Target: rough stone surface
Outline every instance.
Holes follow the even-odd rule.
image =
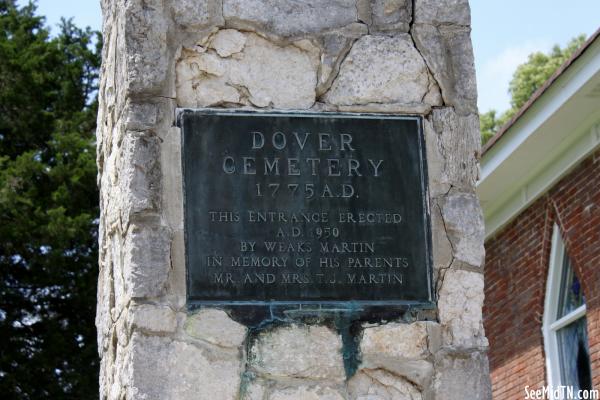
[[[413,24],[412,35],[416,45],[426,62],[440,88],[445,105],[452,106],[462,115],[477,114],[477,94],[473,50],[470,38],[470,29],[460,26],[437,26],[425,24]]]
[[[483,275],[479,273],[461,270],[450,269],[445,272],[442,285],[439,294],[438,306],[439,318],[442,325],[443,339],[444,344],[455,347],[463,348],[487,346],[487,340],[484,336],[482,323],[483,289]]]
[[[131,358],[129,366],[132,376],[127,388],[127,398],[150,400],[177,399],[179,400],[196,399],[235,400],[239,391],[241,367],[238,356],[214,353],[196,346],[162,337],[154,337],[134,334],[131,343]]]
[[[439,322],[427,321],[426,324],[428,339],[428,343],[429,353],[433,354],[437,353],[442,347],[443,343],[442,342],[442,328]]]
[[[416,384],[419,389],[427,388],[431,381],[434,371],[433,364],[429,359],[431,355],[438,351],[441,345],[441,333],[439,324],[432,322],[417,322],[410,324],[394,323],[364,328],[361,344],[361,369],[370,370],[382,369]]]
[[[230,29],[219,30],[213,39],[211,44],[211,48],[215,49],[220,57],[228,57],[233,54],[238,53],[242,50],[245,44],[246,40],[246,36],[240,32],[236,30]]]
[[[302,49],[296,45],[278,46],[254,34],[245,34],[243,49],[236,58],[222,58],[215,53],[201,53],[191,50],[184,51],[177,65],[177,94],[178,104],[183,107],[201,107],[214,106],[227,103],[250,104],[260,107],[291,108],[310,108],[315,100],[318,63],[318,54]],[[220,37],[218,33],[211,44],[224,51],[221,46],[214,42]]]
[[[431,220],[432,232],[432,244],[434,249],[433,256],[434,269],[433,272],[433,281],[439,284],[443,277],[444,272],[455,263],[454,253],[445,224],[442,214],[442,209],[439,203],[445,198],[441,196],[442,200],[436,199],[432,200]]]
[[[128,132],[122,140],[122,156],[123,167],[113,169],[113,178],[120,186],[121,194],[118,199],[121,200],[119,218],[126,227],[132,218],[144,212],[152,212],[158,209],[160,205],[160,193],[158,189],[158,183],[160,179],[159,148],[158,138],[137,132]]]
[[[404,378],[391,374],[383,370],[362,370],[353,377],[348,383],[348,391],[349,399],[354,400],[373,400],[377,399],[404,400],[419,400],[423,399],[421,392],[412,384]],[[454,397],[447,397],[449,399]],[[441,399],[446,397],[440,397]]]
[[[454,257],[458,260],[476,267],[482,266],[485,258],[485,250],[483,243],[485,235],[484,220],[477,196],[473,194],[458,193],[460,194],[451,194],[447,196],[443,205],[442,212],[447,232],[452,245]]]
[[[163,294],[166,288],[167,281],[170,268],[170,235],[168,230],[164,228],[153,228],[140,225],[132,225],[128,231],[124,246],[125,258],[124,262],[125,292],[134,298],[151,297],[157,297]]]
[[[420,389],[424,389],[430,386],[434,372],[434,367],[432,362],[427,360],[409,360],[392,357],[382,354],[378,355],[363,355],[361,364],[360,366],[361,370],[384,370],[396,376],[406,379]]]
[[[371,16],[372,30],[376,32],[378,31],[385,32],[391,31],[404,32],[408,32],[410,27],[410,23],[412,19],[412,0],[371,0]]]
[[[129,314],[130,312],[129,320],[134,329],[139,329],[146,332],[159,333],[163,334],[175,332],[177,325],[177,321],[175,313],[169,306],[163,305],[141,304],[130,307]]]
[[[185,323],[185,330],[187,334],[197,339],[199,339],[224,347],[238,347],[244,342],[247,331],[246,327],[230,319],[228,315],[222,310],[210,309],[203,309],[197,313],[189,316]]]
[[[124,123],[125,128],[130,131],[144,131],[151,130],[156,124],[159,118],[159,105],[155,103],[128,103],[125,112],[126,119]]]
[[[179,105],[185,107],[194,107],[213,106],[225,103],[239,103],[240,96],[237,90],[233,87],[227,85],[227,80],[225,76],[227,64],[214,54],[198,53],[184,49],[183,58],[177,65],[176,73],[177,75],[177,96]]]
[[[125,34],[123,39],[125,43],[119,43],[125,47],[124,55],[127,61],[128,68],[126,72],[128,87],[130,91],[137,92],[157,93],[161,91],[169,68],[168,59],[167,38],[168,22],[164,14],[162,0],[134,0],[126,2],[124,12],[124,24]]]
[[[230,74],[231,84],[247,88],[250,102],[259,107],[270,107],[287,109],[294,108],[302,109],[311,107],[315,100],[315,93],[318,62],[318,55],[309,53],[295,46],[288,46],[282,47],[275,45],[256,35],[250,34],[247,39],[244,56],[239,62],[232,64]]]
[[[299,387],[289,387],[281,389],[275,389],[268,398],[270,400],[340,400],[345,400],[344,396],[337,390],[329,387],[313,386],[314,387],[301,386]]]
[[[332,381],[340,381],[344,379],[344,371],[341,350],[341,338],[334,332],[323,326],[304,326],[295,325],[280,328],[260,334],[250,352],[250,358],[253,368],[262,373],[274,376],[284,377],[326,379]]]
[[[185,29],[192,30],[200,30],[205,29],[212,25],[221,25],[224,23],[222,15],[222,0],[171,0],[175,23],[181,26]]]
[[[101,259],[101,263],[99,272],[97,294],[98,300],[96,308],[95,323],[97,334],[98,351],[100,356],[108,349],[109,345],[110,331],[112,327],[112,320],[110,312],[110,308],[114,305],[110,301],[112,289],[110,283],[110,274],[113,266]]]
[[[326,102],[337,105],[346,105],[376,103],[420,103],[424,101],[428,104],[433,105],[439,104],[439,92],[428,71],[426,65],[413,45],[409,35],[401,34],[393,37],[379,36],[366,36],[358,40],[354,45],[340,67],[340,71],[329,92],[325,94],[323,98]]]
[[[479,155],[481,143],[479,128],[479,117],[475,114],[464,116],[459,115],[451,108],[434,108],[429,119],[424,121],[426,141],[432,143],[428,148],[428,167],[432,197],[436,197],[449,191],[450,187],[456,187],[468,192],[475,186],[478,178],[479,168]]]
[[[267,389],[266,384],[263,380],[259,380],[255,379],[250,382],[246,382],[242,387],[241,400],[265,400],[266,398]]]
[[[316,90],[319,96],[326,92],[330,88],[333,81],[339,72],[340,65],[343,58],[349,51],[352,45],[353,41],[352,39],[340,34],[327,34],[329,35],[324,35],[322,44],[323,52],[321,59],[318,82]]]
[[[470,25],[470,9],[468,0],[414,0],[415,6],[414,17],[415,23],[423,23],[436,25],[447,24],[451,24],[467,26]]]
[[[204,107],[217,106],[230,103],[240,103],[240,94],[235,88],[228,86],[226,80],[221,78],[206,77],[200,80],[184,82],[178,88],[178,97],[182,106],[187,107]]]
[[[491,399],[491,389],[489,377],[489,369],[487,357],[483,353],[477,352],[463,354],[440,354],[436,359],[436,373],[434,385],[435,399],[462,399],[485,400]]]
[[[343,27],[357,21],[355,0],[223,0],[223,12],[228,26],[238,28],[262,31],[284,37],[295,37]]]
[[[363,23],[368,25],[372,25],[372,19],[371,0],[357,0],[356,3],[357,12],[358,20]]]
[[[410,359],[419,359],[427,357],[428,351],[427,331],[425,322],[417,322],[412,324],[392,323],[380,326],[366,327],[363,332],[363,337],[361,343],[361,354],[364,356],[386,356]]]

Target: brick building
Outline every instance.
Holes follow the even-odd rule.
[[[486,247],[484,325],[490,344],[489,356],[494,400],[526,399],[525,390],[548,386],[571,385],[575,388],[600,388],[600,29],[529,100],[510,123],[489,141],[483,149],[481,177],[477,190],[483,206],[486,225]]]

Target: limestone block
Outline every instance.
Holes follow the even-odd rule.
[[[425,139],[427,144],[428,168],[430,179],[430,189],[432,198],[447,193],[451,186],[471,192],[477,181],[479,172],[478,159],[481,143],[479,128],[479,119],[477,114],[459,115],[451,108],[444,107],[434,109],[429,119],[424,120]]]
[[[194,59],[195,63],[192,65],[200,71],[200,72],[218,77],[221,77],[227,73],[225,60],[223,60],[217,55],[213,53],[204,53],[199,55]]]
[[[128,328],[127,320],[128,316],[128,311],[127,309],[115,317],[114,330],[114,334],[116,335],[117,341],[119,346],[124,347],[128,345],[130,332]]]
[[[402,32],[408,32],[410,28],[410,24],[412,17],[412,0],[371,0],[372,20],[372,30],[376,32],[378,31],[383,32],[393,31]]]
[[[242,58],[238,61],[232,61],[229,81],[234,85],[238,85],[247,89],[249,93],[249,101],[259,107],[270,107],[286,109],[306,109],[311,107],[315,100],[315,94],[317,71],[319,63],[318,56],[311,52],[304,51],[296,46],[277,46],[255,34],[248,34]]]
[[[477,352],[470,352],[462,354],[441,354],[436,357],[436,374],[433,386],[436,399],[459,399],[482,400],[491,400],[491,389],[489,377],[489,369],[487,357],[483,353]]]
[[[442,346],[442,331],[441,326],[438,322],[428,321],[426,322],[428,346],[430,354],[435,354]]]
[[[135,131],[144,131],[154,129],[159,119],[159,105],[154,103],[133,103],[131,102],[127,104],[124,112],[125,118],[124,126],[126,130]]]
[[[99,271],[97,295],[98,299],[96,309],[95,324],[97,332],[97,340],[99,355],[108,348],[109,341],[108,341],[110,329],[112,325],[112,321],[110,312],[111,304],[112,292],[112,288],[110,276],[110,270],[113,266],[103,261]]]
[[[414,385],[404,378],[394,375],[382,370],[362,370],[355,375],[348,383],[348,395],[349,400],[377,400],[381,399],[398,400],[420,400],[423,398],[421,392]],[[454,397],[447,397],[449,399],[454,399]],[[441,399],[446,397],[439,397]]]
[[[174,230],[172,233],[171,256],[171,264],[173,267],[170,274],[168,286],[169,290],[166,300],[175,309],[181,310],[185,307],[187,299],[186,296],[186,272],[183,266],[185,265],[184,244],[184,235],[183,230]],[[180,324],[183,325],[183,319]]]
[[[324,35],[322,44],[323,50],[321,57],[317,90],[317,95],[319,96],[329,90],[334,79],[338,74],[340,65],[343,58],[348,52],[352,46],[353,40],[344,35],[335,33]]]
[[[162,198],[161,202],[165,215],[170,227],[175,231],[174,236],[184,228],[183,213],[183,194],[181,189],[183,180],[182,176],[181,157],[181,130],[176,127],[172,127],[167,130],[160,131],[161,147],[161,154]],[[174,254],[172,254],[172,258],[179,256],[174,248]],[[173,264],[178,265],[179,258],[173,260]]]
[[[99,389],[101,399],[116,400],[120,398],[121,394],[120,375],[116,374],[117,367],[115,364],[115,356],[117,352],[110,348],[111,351],[106,353],[101,360],[100,365]]]
[[[325,102],[336,105],[350,105],[374,103],[395,103],[416,104],[424,102],[431,105],[438,105],[440,101],[439,92],[429,73],[426,65],[419,53],[414,47],[410,36],[406,34],[401,34],[393,37],[379,36],[364,36],[355,42],[352,48],[340,67],[340,71],[330,90],[323,97]]]
[[[421,359],[428,356],[428,346],[426,322],[417,322],[410,324],[396,323],[392,323],[376,326],[366,327],[363,332],[363,337],[361,343],[361,354],[364,356],[373,356],[382,355],[399,358],[410,359]]]
[[[100,356],[102,357],[100,361],[99,372],[99,394],[101,399],[112,399],[116,397],[109,396],[109,390],[111,383],[111,378],[113,377],[108,374],[107,370],[112,364],[112,360],[109,361],[110,355],[106,354],[103,358],[101,352]]]
[[[410,382],[414,383],[420,390],[428,387],[433,377],[434,370],[433,363],[427,360],[406,360],[387,356],[383,354],[374,355],[363,355],[360,370],[384,370],[391,373],[396,376],[404,378]]]
[[[190,50],[184,51],[176,66],[177,103],[182,107],[201,107],[214,106],[226,103],[242,103],[241,94],[245,94],[247,101],[258,107],[271,107],[289,109],[309,109],[315,101],[315,93],[319,56],[315,51],[299,45],[278,46],[254,34],[246,34],[244,49],[234,57],[222,58],[215,53],[200,53]]]
[[[266,384],[263,380],[255,379],[242,386],[241,400],[265,400],[265,396],[267,392]]]
[[[470,31],[469,27],[443,25],[437,26],[426,24],[414,24],[412,30],[412,36],[416,45],[426,62],[440,88],[445,105],[452,106],[461,114],[477,113],[477,92],[473,52],[470,36]]]
[[[371,0],[357,0],[356,3],[357,13],[359,21],[360,21],[368,25],[372,25],[372,19]]]
[[[125,244],[120,232],[115,232],[107,237],[108,250],[107,255],[110,259],[110,273],[106,276],[110,278],[107,283],[111,286],[109,299],[110,303],[110,307],[109,311],[111,320],[114,321],[123,311],[128,305],[130,301],[130,296],[126,286],[126,278],[124,272],[124,261],[123,253]]]
[[[219,30],[211,42],[210,47],[216,50],[219,56],[224,57],[228,57],[235,53],[239,53],[243,48],[245,44],[246,40],[246,36],[240,32],[236,30],[232,29],[222,29],[224,30]]]
[[[485,233],[483,214],[476,194],[458,193],[447,195],[442,206],[442,214],[449,239],[452,245],[454,257],[458,260],[475,267],[479,267],[483,265],[485,257],[484,239]]]
[[[356,39],[360,38],[360,37],[368,34],[369,30],[368,26],[361,22],[355,22],[344,27],[330,32],[332,34],[339,34],[349,38]],[[327,35],[329,33],[323,33],[323,35]]]
[[[453,24],[466,26],[470,25],[470,9],[468,0],[414,0],[415,5],[414,16],[415,23],[423,23],[436,25],[445,24]]]
[[[175,0],[171,2],[174,19],[177,24],[187,30],[202,30],[215,25],[220,26],[224,24],[222,13],[222,0]]]
[[[345,377],[341,351],[342,345],[340,337],[325,326],[300,326],[294,325],[279,328],[269,331],[260,334],[250,350],[250,359],[252,367],[259,372],[273,376],[315,379],[327,379],[331,381],[342,381]]]
[[[129,229],[126,236],[124,247],[124,273],[126,292],[133,298],[147,297],[158,297],[164,293],[170,269],[170,231],[165,227],[156,227],[132,224]]]
[[[217,78],[207,77],[194,84],[186,85],[182,85],[177,93],[179,104],[183,107],[209,107],[222,105],[228,103],[240,103],[240,95],[236,89],[227,85],[227,81],[222,78]]]
[[[120,343],[116,343],[114,347],[110,349],[113,357],[113,365],[111,366],[112,380],[110,388],[110,399],[115,400],[122,399],[125,395],[127,390],[126,387],[127,383],[131,381],[129,372],[130,360],[131,358],[130,347],[123,347]]]
[[[232,320],[224,311],[215,309],[203,309],[187,318],[184,329],[187,334],[194,338],[203,340],[218,346],[227,347],[237,347],[241,346],[245,339],[247,331],[246,327]]]
[[[129,322],[133,329],[139,329],[148,332],[165,334],[175,332],[177,326],[176,313],[168,306],[164,305],[142,304],[136,304],[129,309]]]
[[[228,73],[228,66],[225,61],[219,58],[216,54],[210,53],[199,53],[187,50],[184,50],[181,60],[177,63],[176,70],[176,91],[178,104],[183,107],[206,107],[219,105],[225,103],[238,103],[240,99],[240,95],[234,87],[227,85],[227,79],[224,75]]]
[[[449,346],[470,348],[479,346],[483,347],[487,346],[487,340],[484,336],[482,322],[482,310],[484,295],[483,289],[484,285],[482,274],[463,270],[448,269],[443,276],[443,282],[439,292],[438,305],[439,320],[442,326],[443,343]]]
[[[427,163],[429,186],[429,193],[431,198],[437,198],[438,196],[446,194],[451,189],[451,184],[441,177],[445,174],[445,168],[446,162],[444,158],[444,153],[441,147],[439,135],[435,130],[431,121],[431,115],[428,117],[423,119],[423,132],[425,140],[427,157]],[[432,216],[434,212],[433,209],[432,212]]]
[[[130,360],[129,370],[131,375],[127,389],[127,398],[135,399],[156,400],[174,399],[181,400],[203,399],[220,400],[235,400],[238,396],[241,372],[239,355],[232,355],[228,353],[212,353],[206,350],[187,343],[176,341],[166,337],[151,337],[138,334],[134,334],[131,339]]]
[[[118,205],[121,212],[122,223],[127,225],[133,215],[146,211],[152,211],[158,209],[160,202],[160,165],[159,161],[160,147],[160,140],[154,136],[145,135],[138,132],[129,132],[124,138],[121,157],[118,161],[121,168],[116,178],[121,189],[119,196],[113,196],[113,201],[119,201]]]
[[[328,387],[316,386],[301,386],[299,387],[289,387],[281,389],[274,389],[267,399],[271,400],[345,400],[343,395],[336,389]]]
[[[453,250],[445,224],[439,204],[441,200],[432,200],[431,219],[433,252],[434,274],[434,280],[436,280],[437,275],[443,269],[450,267],[454,260]]]
[[[162,0],[133,0],[125,3],[124,18],[123,22],[125,31],[121,39],[125,43],[117,43],[117,47],[122,45],[123,53],[126,58],[126,63],[121,62],[121,66],[126,68],[128,89],[135,94],[150,93],[156,93],[160,91],[167,77],[169,62],[167,43],[168,22],[164,14]]]
[[[312,34],[345,26],[357,21],[355,0],[305,0],[301,1],[293,0],[223,0],[223,12],[227,25],[236,28],[255,30],[283,37],[294,37]]]
[[[426,359],[432,352],[437,351],[438,345],[439,328],[438,323],[422,321],[410,324],[396,323],[390,323],[378,326],[366,327],[363,332],[363,337],[361,343],[361,368],[369,370],[383,369],[406,379],[422,388],[427,387],[433,375],[433,364]],[[431,342],[434,346],[430,347]]]

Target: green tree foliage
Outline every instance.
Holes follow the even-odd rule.
[[[518,66],[509,85],[509,93],[511,97],[511,108],[502,114],[498,116],[494,109],[480,115],[480,125],[483,143],[487,142],[500,128],[514,116],[517,112],[529,99],[537,89],[541,87],[546,80],[585,42],[585,35],[581,35],[574,38],[562,49],[556,44],[549,53],[536,52],[529,55],[527,62]]]
[[[537,52],[530,54],[527,62],[518,66],[509,85],[509,92],[511,96],[511,110],[513,110],[513,114],[524,105],[534,92],[570,57],[585,41],[585,35],[580,35],[569,42],[566,47],[562,49],[556,44],[548,54]]]
[[[496,110],[491,110],[487,112],[480,114],[480,128],[482,140],[482,143],[486,143],[499,129],[502,125],[502,121],[498,118]]]
[[[92,399],[98,396],[98,361],[94,323],[97,268],[97,235],[98,195],[96,187],[95,136],[97,77],[100,61],[100,36],[94,32],[77,28],[69,21],[63,21],[57,36],[51,37],[42,17],[36,15],[33,3],[19,8],[14,0],[0,0],[0,344],[0,395],[4,399]]]

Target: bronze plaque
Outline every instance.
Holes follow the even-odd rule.
[[[414,305],[431,303],[431,245],[427,190],[427,175],[424,142],[420,117],[347,114],[302,114],[198,111],[182,110],[177,118],[182,134],[186,261],[188,300],[191,304],[211,303],[226,304],[342,303]]]

